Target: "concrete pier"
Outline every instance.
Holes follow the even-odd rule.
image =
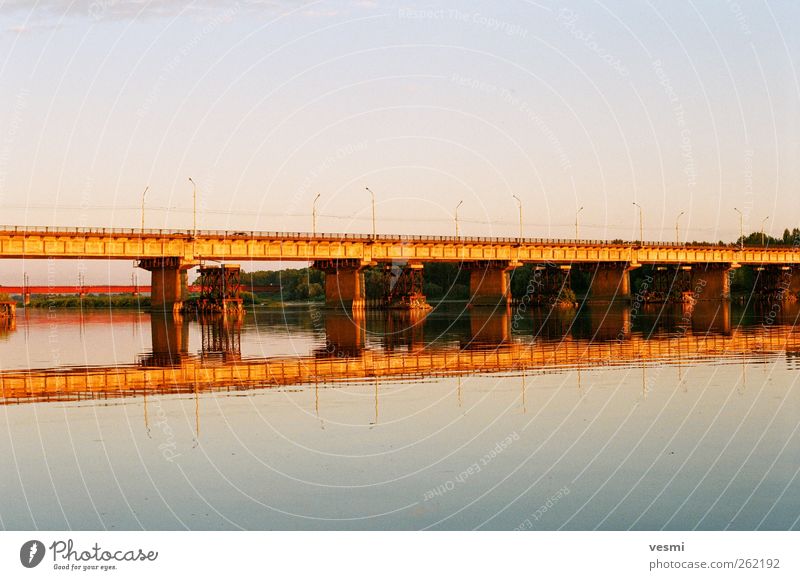
[[[359,311],[365,309],[365,289],[363,269],[367,264],[359,260],[341,259],[343,260],[320,260],[313,263],[314,268],[321,270],[325,273],[325,303],[328,308],[350,311]]]
[[[196,264],[185,262],[179,258],[173,257],[149,258],[140,260],[137,266],[151,272],[152,279],[151,284],[151,312],[157,313],[164,312],[180,313],[184,303],[188,296],[187,281],[187,271]]]

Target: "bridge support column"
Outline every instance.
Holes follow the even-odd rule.
[[[692,266],[691,275],[691,292],[694,300],[725,300],[730,298],[730,272],[735,267],[730,264],[715,264],[696,264]]]
[[[385,307],[389,309],[408,310],[427,310],[431,309],[424,294],[424,271],[423,264],[418,262],[410,262],[402,266],[386,264],[384,268],[384,298]]]
[[[170,312],[179,314],[188,295],[187,286],[187,272],[194,264],[186,262],[177,257],[165,257],[163,258],[151,258],[141,259],[138,263],[139,267],[151,272],[152,279],[151,284],[151,312]]]
[[[470,306],[506,307],[510,303],[511,293],[508,272],[522,264],[508,261],[487,261],[485,262],[466,262],[462,266],[470,272]]]
[[[364,310],[365,305],[365,288],[363,270],[366,264],[356,259],[343,259],[341,260],[330,260],[314,261],[313,267],[325,272],[325,285],[326,307],[330,308],[354,311]]]
[[[610,302],[611,301],[629,301],[631,296],[630,285],[630,271],[632,268],[626,262],[609,262],[607,263],[599,263],[591,268],[592,276],[590,284],[589,295],[592,301]]]

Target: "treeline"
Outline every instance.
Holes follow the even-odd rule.
[[[92,295],[94,294],[81,297],[74,295],[46,297],[47,296],[33,296],[28,307],[33,308],[84,308],[89,309],[112,308],[128,308],[132,309],[145,308],[150,306],[150,298],[147,296],[135,296],[131,294],[109,295]]]
[[[746,246],[760,246],[764,245],[773,246],[800,246],[800,228],[794,228],[790,231],[788,228],[784,230],[782,237],[775,237],[759,232],[753,232],[746,236],[738,238],[736,245],[742,244]]]
[[[280,288],[275,294],[257,293],[253,298],[245,297],[245,303],[271,297],[287,301],[323,300],[325,293],[325,276],[323,272],[310,268],[259,271],[241,274],[242,289],[246,291],[251,286],[273,285]],[[457,263],[425,263],[424,267],[423,280],[423,292],[429,299],[468,300],[469,294],[470,272]],[[365,294],[367,298],[375,299],[383,297],[385,289],[384,271],[382,267],[370,267],[364,269]],[[512,295],[520,298],[525,294],[533,269],[533,265],[525,265],[510,272]]]
[[[299,269],[288,269],[273,271],[257,271],[248,273],[242,272],[241,277],[242,290],[246,291],[249,296],[245,296],[245,302],[258,300],[259,293],[254,296],[248,292],[248,288],[254,286],[274,285],[279,287],[278,297],[285,301],[323,300],[325,295],[324,286],[325,273],[311,268],[301,268]]]

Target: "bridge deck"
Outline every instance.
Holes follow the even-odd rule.
[[[800,263],[800,249],[795,247],[761,247],[705,246],[643,242],[619,242],[596,240],[568,240],[564,239],[378,235],[374,237],[361,234],[311,234],[284,232],[198,231],[195,235],[185,230],[152,230],[93,228],[63,228],[0,226],[0,258],[27,258],[134,259],[173,257],[189,262],[204,260],[242,260],[305,261],[339,259],[359,260],[365,263],[405,260],[424,262],[439,261],[489,261],[573,263],[622,262],[636,264],[764,264],[787,265]]]

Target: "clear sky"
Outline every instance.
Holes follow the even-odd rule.
[[[238,2],[159,0],[0,0],[0,210],[5,224],[139,227],[141,194],[148,185],[146,227],[191,228],[193,176],[199,188],[198,228],[310,231],[312,199],[320,192],[318,231],[370,231],[369,186],[376,194],[379,232],[452,234],[454,210],[459,201],[463,235],[517,235],[518,217],[514,193],[523,200],[525,236],[573,237],[576,211],[580,206],[581,238],[638,238],[638,213],[632,202],[642,204],[646,239],[674,240],[676,216],[682,211],[680,239],[733,240],[738,234],[740,208],[747,229],[774,232],[800,225],[798,75],[800,5],[792,1],[531,2],[522,0],[439,2],[242,0]]]

